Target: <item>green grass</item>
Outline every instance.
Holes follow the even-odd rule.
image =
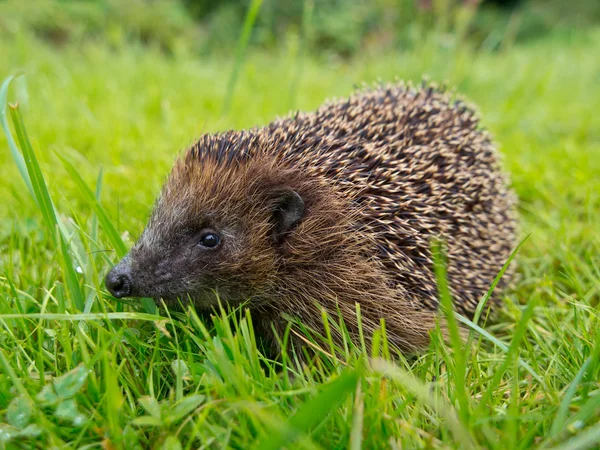
[[[600,437],[600,227],[600,58],[600,29],[563,35],[496,53],[444,46],[428,40],[415,52],[367,55],[346,61],[303,58],[293,41],[272,53],[250,53],[240,71],[227,116],[222,115],[233,65],[229,59],[163,56],[160,52],[134,45],[111,51],[101,41],[51,48],[25,34],[0,41],[2,78],[23,69],[28,74],[13,81],[8,99],[20,106],[7,112],[9,121],[21,115],[32,145],[29,149],[22,125],[11,130],[25,157],[20,173],[5,139],[0,139],[0,338],[0,442],[8,448],[152,448],[317,448],[597,448]],[[335,357],[323,356],[301,368],[292,352],[277,363],[264,359],[257,347],[250,318],[244,310],[216,316],[213,323],[204,323],[191,311],[174,317],[167,312],[147,311],[142,305],[115,303],[102,287],[103,275],[139,234],[161,184],[178,152],[203,132],[263,124],[291,109],[317,107],[326,97],[346,95],[358,82],[399,78],[418,81],[423,74],[447,83],[479,105],[486,126],[495,134],[519,197],[522,237],[529,236],[518,253],[519,277],[496,321],[474,332],[466,349],[455,339],[447,345],[434,338],[431,349],[416,358],[389,360],[383,329],[376,338],[378,358],[368,362],[364,350],[350,346]],[[23,172],[31,179],[31,191],[21,177]]]

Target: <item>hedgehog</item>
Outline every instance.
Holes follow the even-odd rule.
[[[272,344],[294,318],[311,330],[323,331],[323,312],[342,318],[348,334],[355,340],[361,327],[365,337],[378,328],[384,319],[388,341],[401,352],[410,353],[426,348],[437,322],[438,296],[431,242],[435,239],[444,241],[448,286],[458,313],[471,316],[510,255],[515,243],[515,198],[500,166],[499,155],[489,134],[481,127],[474,109],[445,90],[429,84],[417,86],[395,83],[360,88],[347,98],[329,101],[312,113],[295,113],[259,128],[202,135],[175,163],[140,237],[126,257],[107,274],[106,287],[114,297],[150,297],[170,308],[190,304],[199,312],[209,312],[222,303],[249,307],[256,334]],[[342,338],[340,330],[332,330],[338,343]]]

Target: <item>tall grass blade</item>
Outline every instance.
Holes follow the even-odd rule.
[[[262,0],[252,0],[247,13],[245,19],[240,37],[238,41],[234,66],[227,85],[223,107],[223,113],[224,115],[228,113],[230,109],[236,84],[246,51],[253,27],[259,12],[262,4]]]
[[[114,226],[108,215],[98,200],[96,195],[89,187],[82,178],[75,167],[61,155],[57,155],[70,176],[77,186],[80,192],[83,196],[87,204],[91,206],[107,236],[120,259],[127,253],[127,249],[118,232]]]
[[[98,242],[98,218],[96,213],[93,213],[91,221],[91,228],[90,235],[93,242]],[[101,193],[102,189],[103,175],[103,171],[102,167],[99,171],[96,183],[95,195],[96,201],[100,202]]]
[[[446,320],[450,339],[453,350],[454,364],[454,374],[456,390],[456,396],[460,407],[459,414],[464,423],[468,423],[470,409],[469,398],[465,388],[466,370],[466,360],[460,330],[455,315],[447,278],[446,261],[443,246],[441,242],[435,242],[432,248],[432,252],[434,263],[434,268],[436,277],[441,308]]]
[[[74,322],[79,321],[104,320],[132,320],[141,321],[164,322],[168,320],[162,316],[133,312],[116,312],[112,313],[80,313],[76,314],[58,313],[34,313],[12,314],[0,314],[0,321],[18,319],[37,320],[60,321]]]
[[[23,120],[17,105],[9,105],[18,141],[22,151],[27,170],[33,189],[36,201],[41,212],[48,232],[55,244],[59,244],[62,254],[63,270],[65,274],[65,280],[75,306],[78,310],[82,311],[85,306],[85,300],[74,268],[73,261],[67,242],[69,242],[67,234],[59,220],[48,190],[42,171],[27,134]],[[56,237],[57,228],[60,236],[58,243]]]
[[[298,411],[289,418],[285,425],[272,430],[254,447],[260,450],[276,450],[283,447],[287,447],[299,437],[307,433],[323,420],[331,412],[352,392],[356,389],[357,384],[360,378],[362,371],[358,369],[345,372],[332,382],[325,386],[323,390],[302,405]]]
[[[502,365],[495,371],[494,375],[481,399],[479,406],[479,410],[486,408],[496,388],[500,383],[505,372],[513,359],[518,353],[522,339],[524,338],[527,328],[527,324],[532,317],[535,309],[536,302],[532,300],[529,303],[516,327],[514,334]]]
[[[26,132],[22,117],[18,108],[18,104],[14,105],[9,105],[11,115],[17,136],[31,182],[36,200],[50,236],[55,240],[56,230],[58,222],[52,202],[38,161],[36,157]]]
[[[498,347],[505,352],[509,352],[509,346],[504,343],[484,329],[479,326],[460,314],[456,313],[455,315],[456,319],[473,330]],[[535,380],[541,384],[545,386],[544,379],[528,364],[520,358],[518,358],[518,364],[525,370],[532,375]]]
[[[349,446],[350,450],[360,450],[362,447],[362,442],[364,415],[364,397],[362,393],[360,384],[358,384],[356,390],[352,424]]]
[[[13,137],[6,118],[6,112],[5,108],[8,88],[10,83],[16,76],[6,78],[0,90],[0,101],[2,101],[2,107],[0,117],[0,121],[8,141],[12,156],[23,179],[28,188],[31,195],[36,204],[40,207],[40,199],[32,183],[32,175],[29,171],[29,168],[23,154],[19,150]],[[59,220],[54,220],[58,227],[64,237],[69,235],[63,223]],[[31,151],[33,158],[33,162],[39,166],[31,145],[25,132],[26,144]],[[78,253],[77,246],[70,242],[70,248],[72,253],[81,261],[81,257]],[[49,194],[47,196],[52,209],[52,213],[56,219],[58,218],[58,214]],[[17,105],[10,107],[14,122],[14,114],[21,115]],[[41,181],[41,192],[48,191],[43,175]],[[49,230],[51,236],[54,236],[55,228],[54,224]],[[25,130],[23,124],[23,132]],[[20,144],[23,145],[20,139]],[[41,170],[38,174],[41,175]]]
[[[447,402],[426,384],[415,378],[412,374],[389,362],[381,359],[375,359],[372,364],[373,369],[398,383],[405,388],[422,402],[427,405],[441,417],[454,436],[458,444],[457,448],[466,449],[473,449],[478,448],[469,431],[460,421],[453,406]]]
[[[508,268],[521,247],[524,243],[529,237],[528,234],[516,247],[511,253],[509,257],[495,278],[491,285],[489,289],[480,301],[477,306],[473,320],[473,323],[477,324],[481,316],[483,310],[501,279]]]
[[[596,424],[595,426],[591,427],[563,443],[557,446],[547,449],[550,450],[576,450],[597,449],[600,442],[600,424]]]
[[[314,8],[314,0],[304,0],[303,5],[302,19],[300,41],[297,58],[296,67],[290,87],[289,101],[290,109],[294,109],[296,103],[298,87],[302,78],[302,74],[304,66],[304,62],[306,55],[306,51],[308,44]]]
[[[589,357],[584,363],[569,386],[557,411],[555,419],[552,424],[549,435],[549,438],[555,437],[563,430],[568,418],[570,404],[589,366],[592,361],[592,357]]]
[[[20,74],[7,77],[0,88],[0,103],[1,107],[0,112],[0,123],[4,131],[9,147],[11,154],[20,174],[28,189],[32,197],[37,201],[30,178],[29,177],[24,159],[17,147],[16,143],[11,133],[6,114],[6,108],[9,84],[17,77],[21,75]]]
[[[567,427],[571,424],[577,423],[578,422],[582,423],[586,423],[594,420],[600,410],[600,395],[596,395],[590,396],[587,401],[583,404],[575,414],[571,416],[568,422]]]
[[[83,311],[85,307],[85,299],[81,287],[77,278],[77,274],[74,268],[73,261],[66,242],[65,243],[65,238],[61,232],[59,236],[62,254],[63,264],[63,269],[65,276],[65,280],[69,291],[72,297],[75,306],[79,311]]]

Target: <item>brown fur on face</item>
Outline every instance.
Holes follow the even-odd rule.
[[[414,89],[396,84],[358,93],[348,99],[326,104],[317,111],[276,121],[264,128],[202,136],[175,165],[144,232],[126,259],[132,278],[132,295],[162,298],[171,303],[189,298],[200,311],[216,305],[215,290],[222,300],[234,304],[248,300],[259,330],[268,336],[271,325],[281,332],[286,324],[285,316],[297,317],[312,328],[321,329],[321,307],[335,317],[339,309],[351,334],[356,335],[357,322],[355,304],[360,303],[365,334],[375,329],[384,317],[389,340],[405,352],[427,346],[429,331],[434,327],[437,292],[430,249],[432,237],[444,238],[448,248],[448,281],[458,310],[470,316],[509,255],[514,243],[514,200],[499,169],[495,149],[470,109],[431,88]],[[222,237],[216,250],[199,250],[196,242],[208,229]]]

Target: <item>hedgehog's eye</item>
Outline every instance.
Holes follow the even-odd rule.
[[[206,248],[214,248],[218,246],[220,242],[220,238],[216,233],[212,232],[205,232],[200,238],[199,245]]]

